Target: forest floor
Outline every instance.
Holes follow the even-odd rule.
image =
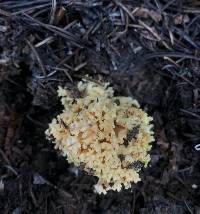
[[[114,0],[110,1],[102,0],[35,0],[7,1],[0,1],[0,214],[62,214],[87,214],[91,213],[122,214],[136,213],[145,214],[180,214],[185,213],[200,214],[200,152],[194,147],[200,143],[200,2],[196,0],[133,0]],[[77,82],[87,74],[96,81],[109,81],[116,91],[116,95],[130,96],[138,100],[144,110],[154,117],[154,130],[156,139],[151,150],[151,162],[148,168],[142,170],[141,175],[142,181],[133,185],[131,189],[123,190],[119,193],[111,191],[106,195],[98,195],[93,192],[93,186],[98,179],[68,164],[65,158],[60,155],[46,139],[44,133],[53,117],[61,111],[62,107],[56,92],[59,85],[75,90]]]

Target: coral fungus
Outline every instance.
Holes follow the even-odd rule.
[[[77,166],[82,166],[86,172],[92,172],[94,176],[98,177],[98,182],[95,186],[95,190],[98,194],[102,193],[106,194],[108,190],[113,190],[120,191],[123,187],[127,189],[131,186],[131,182],[136,182],[140,181],[139,172],[144,165],[145,168],[150,160],[149,152],[151,148],[150,142],[154,141],[151,121],[153,117],[149,117],[144,111],[140,109],[138,102],[130,97],[114,96],[112,87],[107,83],[101,85],[90,81],[84,80],[78,83],[78,88],[80,95],[78,98],[73,96],[70,91],[59,87],[58,94],[64,107],[63,112],[56,117],[49,125],[49,128],[46,132],[46,136],[54,138],[55,147],[61,150],[66,157],[69,163],[73,163]]]

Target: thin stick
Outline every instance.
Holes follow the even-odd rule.
[[[41,59],[40,58],[40,57],[35,48],[26,38],[26,42],[32,51],[35,57],[38,62],[40,68],[43,73],[44,77],[45,76],[47,75],[46,72],[46,71]]]

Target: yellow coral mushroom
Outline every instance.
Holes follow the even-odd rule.
[[[154,141],[151,122],[153,118],[148,116],[145,112],[140,109],[138,102],[130,97],[117,97],[113,95],[113,90],[107,82],[102,85],[84,80],[78,83],[78,89],[81,96],[77,98],[72,96],[69,90],[59,87],[58,94],[64,107],[63,112],[49,124],[49,128],[46,132],[46,136],[54,138],[55,148],[60,149],[67,158],[69,163],[73,163],[77,166],[82,166],[86,172],[91,172],[99,178],[98,182],[95,186],[95,192],[106,194],[108,190],[114,190],[119,191],[123,188],[130,188],[132,182],[139,182],[139,172],[142,167],[147,165],[150,160],[150,156],[148,153],[151,148],[150,142]]]

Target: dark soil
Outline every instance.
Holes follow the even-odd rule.
[[[180,214],[185,213],[200,214],[200,152],[195,149],[195,145],[200,144],[200,4],[198,0],[140,0],[114,0],[110,1],[100,0],[35,0],[7,1],[0,1],[0,214],[19,214],[23,213],[46,214],[112,213],[119,214],[137,213],[146,214]],[[154,128],[156,140],[151,151],[151,162],[148,168],[142,170],[141,175],[142,181],[133,185],[131,189],[118,192],[109,192],[106,196],[93,193],[93,185],[98,179],[68,164],[58,151],[54,150],[53,145],[46,140],[44,132],[52,118],[60,112],[62,107],[57,97],[56,92],[58,85],[66,86],[77,96],[76,82],[80,80],[86,73],[95,81],[109,81],[116,91],[116,95],[123,95],[135,97],[144,109],[154,117]]]

